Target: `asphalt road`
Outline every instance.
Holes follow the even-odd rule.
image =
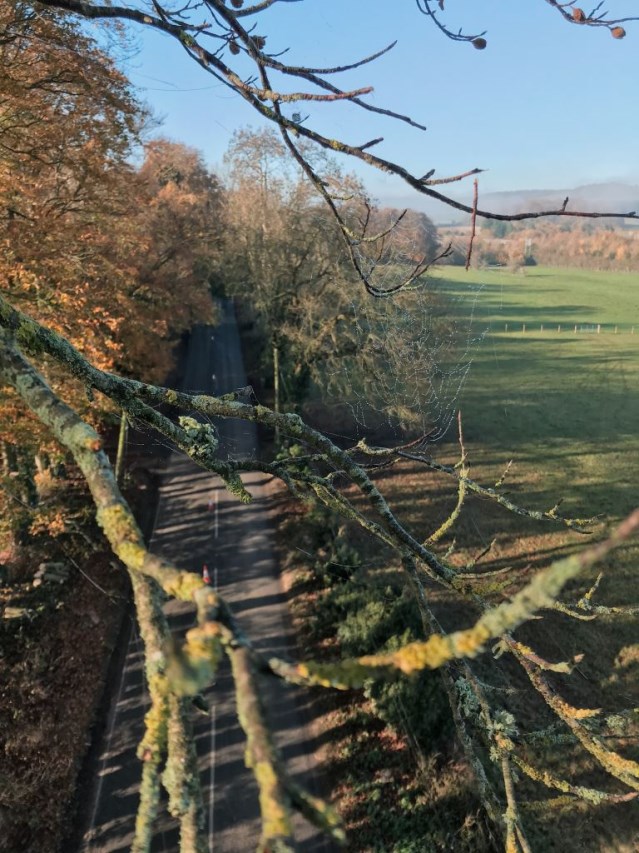
[[[200,573],[206,563],[212,581],[232,607],[245,631],[262,651],[293,657],[287,609],[273,553],[264,475],[255,472],[242,477],[254,500],[247,506],[226,492],[220,479],[200,469],[178,452],[169,455],[161,484],[158,510],[150,547],[183,567]],[[112,853],[131,849],[141,767],[134,753],[143,732],[143,717],[149,702],[144,683],[141,641],[133,625],[121,677],[115,689],[93,790],[87,793],[86,828],[78,853]],[[230,668],[226,660],[207,696],[211,714],[196,716],[195,730],[210,849],[220,853],[248,853],[256,848],[260,833],[256,783],[244,763],[245,740],[236,715]],[[183,385],[184,390],[224,393],[246,385],[238,334],[232,305],[224,304],[221,324],[195,328],[191,339]],[[317,795],[317,767],[313,757],[313,742],[307,724],[314,700],[295,689],[269,678],[263,684],[270,721],[288,767],[296,779]],[[253,453],[257,445],[254,425],[241,422],[218,423],[222,452],[231,455]],[[177,824],[165,813],[158,822],[153,851],[178,852]],[[312,853],[333,849],[315,829],[296,817],[296,832],[300,850]],[[180,632],[194,624],[193,610],[183,603],[171,602],[166,606],[172,631]]]

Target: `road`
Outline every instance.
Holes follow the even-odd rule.
[[[242,477],[254,501],[247,506],[225,491],[221,480],[199,468],[177,451],[169,455],[163,475],[151,548],[186,569],[199,572],[206,563],[212,581],[232,607],[242,627],[261,651],[294,657],[286,604],[273,554],[265,476],[254,472]],[[134,753],[143,732],[143,717],[149,702],[144,683],[141,641],[134,625],[104,736],[94,790],[87,793],[86,828],[78,853],[112,853],[131,849],[141,766]],[[194,720],[210,850],[220,853],[248,853],[256,848],[260,833],[257,787],[244,762],[245,741],[236,716],[230,669],[226,660],[207,696],[211,712]],[[224,302],[220,325],[197,327],[192,334],[183,384],[184,390],[223,393],[246,385],[238,334],[232,306]],[[307,726],[312,699],[272,678],[264,682],[269,719],[289,769],[296,780],[318,795],[317,770],[312,754],[312,739]],[[257,439],[254,425],[243,422],[221,422],[218,426],[222,452],[229,455],[254,453]],[[178,852],[177,824],[166,813],[159,820],[152,851]],[[296,817],[296,833],[301,850],[320,853],[333,849],[314,829]],[[166,606],[171,631],[180,632],[194,624],[193,610],[183,603],[171,602]]]

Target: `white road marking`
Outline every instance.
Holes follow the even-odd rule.
[[[209,830],[208,834],[209,838],[209,850],[214,851],[214,816],[215,794],[215,750],[216,728],[216,707],[212,703],[211,710],[210,750],[211,754],[209,790],[209,807],[208,824]]]
[[[215,492],[214,507],[214,513],[215,511],[214,520],[214,535],[217,540],[219,533],[219,511],[218,491]]]
[[[87,833],[85,837],[91,839],[94,834],[96,817],[100,801],[102,788],[105,776],[104,772],[109,757],[116,719],[118,715],[118,708],[121,698],[127,668],[126,663],[122,668],[114,710],[110,723],[107,738],[106,748],[103,755],[100,769],[98,786],[96,792],[90,825]],[[131,638],[129,638],[129,643],[127,647],[127,657],[129,649]]]
[[[91,839],[95,834],[96,828],[95,824],[100,801],[104,778],[104,772],[109,757],[114,730],[126,675],[129,668],[127,662],[132,644],[136,652],[140,653],[140,640],[137,633],[137,627],[134,622],[128,641],[126,653],[118,687],[117,695],[108,731],[106,747],[102,758],[97,789],[90,824],[84,838]],[[149,549],[153,548],[161,508],[164,501],[164,496],[162,492],[162,486],[159,487],[149,545]],[[143,673],[142,678],[142,697],[144,700],[145,688],[145,681]],[[166,467],[162,475],[166,475]]]

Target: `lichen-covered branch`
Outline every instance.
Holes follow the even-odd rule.
[[[152,706],[145,719],[145,733],[137,754],[143,763],[142,781],[133,850],[137,853],[149,853],[152,839],[152,829],[159,802],[159,771],[168,743],[186,739],[184,716],[178,717],[170,711],[171,696],[166,674],[167,664],[166,655],[170,634],[162,611],[159,587],[184,595],[190,584],[183,574],[147,552],[141,533],[128,506],[120,494],[111,468],[97,433],[57,397],[15,347],[10,334],[3,330],[0,334],[0,377],[11,384],[43,422],[50,427],[58,440],[69,448],[85,477],[96,505],[98,522],[103,529],[113,549],[130,571],[137,616],[145,652],[145,672]],[[191,767],[190,781],[197,785],[197,776]],[[189,768],[183,764],[179,772],[186,778]],[[185,845],[182,850],[187,853],[197,848]]]
[[[172,790],[172,810],[181,820],[185,850],[199,843],[199,799],[190,752],[184,699],[211,683],[224,648],[231,658],[238,694],[238,708],[247,739],[247,756],[257,778],[264,821],[263,849],[290,849],[290,810],[293,806],[339,838],[341,831],[329,808],[296,789],[281,766],[263,716],[255,673],[271,673],[291,682],[339,687],[356,687],[371,677],[396,678],[427,668],[442,668],[462,741],[477,776],[488,812],[520,851],[527,849],[523,829],[509,802],[504,819],[494,788],[473,745],[456,687],[461,684],[482,710],[474,725],[493,748],[498,744],[498,729],[494,730],[489,705],[468,661],[483,651],[490,640],[501,638],[500,647],[514,655],[552,711],[600,765],[634,791],[639,789],[639,766],[606,747],[584,722],[598,712],[574,709],[556,695],[544,677],[543,670],[569,671],[569,664],[551,664],[511,636],[516,627],[542,609],[558,607],[557,596],[567,582],[600,561],[639,527],[638,509],[607,540],[552,564],[510,599],[494,607],[465,578],[416,539],[397,518],[365,468],[354,460],[354,451],[344,451],[296,417],[234,400],[189,394],[114,376],[94,368],[64,339],[15,310],[0,295],[1,378],[10,383],[59,440],[70,449],[85,476],[95,502],[98,520],[112,547],[132,573],[140,617],[162,636],[157,590],[194,603],[199,621],[168,661],[152,653],[156,668],[147,672],[152,700],[141,756],[145,762],[138,850],[145,851],[158,801],[160,757],[168,748],[169,760],[163,779]],[[260,656],[243,636],[225,602],[199,578],[148,552],[132,514],[119,492],[98,435],[52,392],[15,345],[35,355],[47,354],[91,388],[106,394],[132,418],[160,431],[188,453],[198,464],[223,476],[229,490],[245,498],[239,472],[253,467],[280,477],[302,499],[312,496],[358,525],[400,555],[424,621],[424,638],[395,651],[332,664],[298,663]],[[279,428],[281,434],[310,448],[308,465],[250,461],[221,463],[216,457],[217,437],[211,425],[194,420],[190,413],[211,417],[239,418]],[[471,627],[448,634],[439,628],[428,602],[427,585],[432,579],[477,606],[482,614]],[[430,466],[458,479],[458,509],[467,490],[494,497],[467,477],[463,441],[461,469]],[[338,475],[354,484],[368,504],[363,510],[335,486]],[[572,609],[593,616],[597,581]],[[409,448],[398,451],[359,447],[368,457],[409,456]],[[186,414],[176,423],[152,407],[167,404]],[[540,516],[578,527],[582,521],[560,519],[554,509]],[[513,754],[504,770],[504,790],[509,801],[507,789]],[[160,647],[149,629],[148,649]],[[548,787],[558,787],[548,777]]]
[[[507,807],[504,817],[506,828],[506,853],[531,853],[531,849],[522,828],[518,810],[515,788],[509,755],[505,752],[501,756],[500,762],[507,803]]]
[[[538,770],[514,751],[514,746],[511,742],[508,748],[511,753],[511,761],[529,778],[549,788],[555,789],[571,795],[592,805],[627,802],[636,799],[639,795],[636,791],[623,794],[614,794],[580,785],[574,785],[559,777],[547,770]]]
[[[427,538],[425,544],[430,545],[437,543],[452,528],[459,518],[464,504],[467,492],[467,477],[468,473],[467,460],[467,455],[464,447],[461,416],[461,410],[458,414],[458,432],[461,454],[459,464],[455,467],[459,469],[457,503],[448,518],[440,525],[436,531]]]
[[[159,768],[164,754],[168,751],[167,766],[162,778],[170,797],[170,811],[180,819],[182,853],[199,853],[207,848],[202,837],[201,799],[198,776],[183,696],[192,694],[212,679],[219,657],[222,637],[226,638],[238,690],[238,708],[248,739],[251,765],[258,781],[264,820],[264,850],[291,851],[289,818],[279,810],[288,800],[277,754],[261,714],[259,691],[254,679],[252,650],[237,643],[225,625],[214,620],[218,613],[228,614],[228,609],[198,575],[183,571],[147,550],[140,531],[118,488],[98,434],[56,396],[14,345],[12,334],[0,329],[0,379],[12,385],[25,402],[71,452],[86,479],[96,505],[96,516],[111,546],[130,571],[141,630],[145,644],[145,668],[152,704],[146,719],[146,732],[139,751],[144,764],[141,795],[142,807],[138,815],[134,848],[137,853],[149,853],[159,794]],[[160,586],[168,595],[194,602],[201,624],[187,633],[186,642],[177,659],[166,661],[169,637],[158,594]],[[333,826],[335,838],[340,836],[337,820],[326,805],[306,810],[307,814],[315,814],[321,826]]]
[[[15,309],[0,294],[0,325],[13,331],[20,346],[33,355],[46,351],[83,382],[112,399],[128,412],[132,410],[137,412],[137,417],[144,419],[145,415],[139,408],[140,402],[152,405],[168,404],[186,412],[195,412],[208,418],[215,417],[236,418],[257,422],[272,428],[278,428],[282,435],[306,444],[323,455],[327,462],[342,472],[356,484],[380,519],[381,525],[394,540],[399,548],[411,552],[423,563],[434,580],[448,584],[454,580],[455,572],[407,531],[396,518],[384,497],[363,468],[354,462],[350,455],[339,448],[324,435],[308,426],[297,415],[276,413],[264,406],[254,406],[201,394],[193,395],[116,376],[96,369],[63,338]],[[208,458],[196,453],[199,464],[208,465]]]
[[[582,719],[599,714],[598,710],[574,708],[557,694],[537,666],[516,650],[511,649],[522,665],[534,687],[553,711],[571,731],[587,752],[589,752],[606,771],[635,791],[639,791],[639,764],[620,755],[602,744],[600,739],[591,733],[582,723]]]
[[[157,815],[160,798],[160,769],[166,755],[168,718],[169,714],[166,675],[166,661],[165,652],[168,630],[162,610],[157,584],[153,580],[130,572],[137,618],[144,647],[145,674],[151,702],[151,706],[145,717],[145,733],[136,753],[142,762],[142,777],[140,789],[140,802],[136,817],[135,834],[131,853],[150,853],[153,836],[153,825]]]
[[[169,812],[180,821],[180,850],[186,853],[208,853],[208,846],[204,833],[204,820],[201,791],[191,724],[188,714],[188,701],[172,693],[168,699],[169,710],[167,732],[167,763],[161,779],[169,797]]]
[[[256,676],[250,654],[246,648],[229,644],[226,649],[231,662],[235,687],[238,718],[247,737],[246,764],[253,772],[257,781],[262,822],[262,834],[259,851],[278,853],[293,853],[294,847],[292,836],[290,799],[277,768],[277,757],[271,734],[266,724],[259,689],[255,683]]]
[[[457,480],[460,488],[464,486],[464,493],[472,492],[482,497],[490,499],[512,513],[539,521],[550,521],[562,524],[571,529],[581,533],[588,532],[584,529],[596,522],[596,518],[569,518],[559,515],[558,510],[559,504],[546,511],[531,510],[516,504],[495,488],[483,486],[467,476],[467,469],[463,470],[459,467],[442,464],[428,456],[413,452],[409,452],[401,448],[373,448],[368,446],[365,440],[360,440],[355,449],[367,455],[373,457],[399,458],[416,462]]]
[[[302,675],[317,683],[327,683],[344,689],[360,685],[373,675],[388,675],[394,670],[410,675],[423,669],[435,669],[454,659],[473,658],[482,652],[489,640],[505,636],[541,609],[551,606],[562,588],[585,569],[600,560],[639,528],[639,509],[604,542],[554,563],[540,572],[521,590],[508,601],[496,607],[487,609],[471,628],[447,634],[433,634],[427,640],[410,643],[391,653],[364,656],[357,659],[331,664],[301,664],[297,667]],[[532,650],[509,638],[508,647],[522,659],[531,660]],[[560,671],[566,671],[566,665],[545,666]],[[540,660],[536,657],[534,661],[539,668]]]

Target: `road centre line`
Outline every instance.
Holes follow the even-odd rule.
[[[214,851],[214,816],[215,794],[215,751],[216,729],[216,709],[215,704],[211,704],[210,752],[211,757],[210,766],[209,795],[208,833],[209,850]]]

